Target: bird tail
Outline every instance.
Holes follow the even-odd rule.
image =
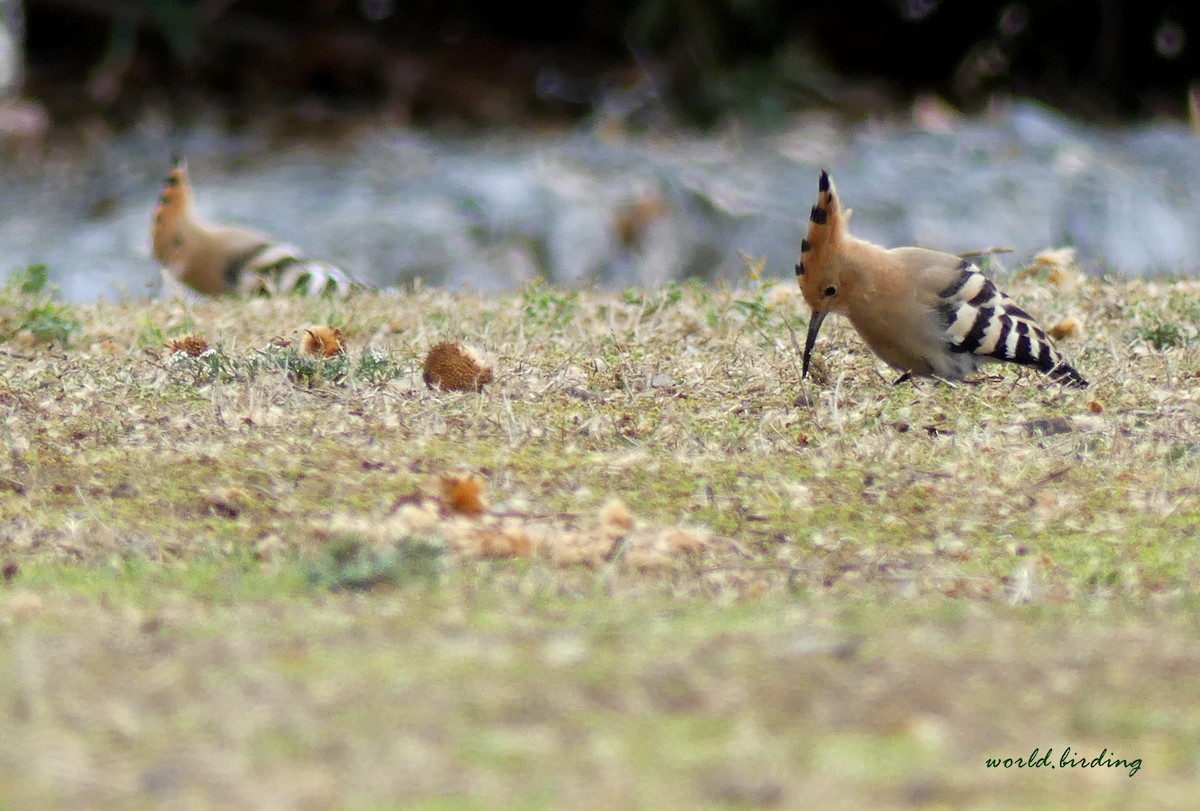
[[[245,295],[284,295],[295,294],[315,296],[328,295],[344,298],[354,290],[366,287],[341,268],[331,263],[310,258],[292,245],[272,241],[241,260],[228,272],[235,280],[239,292]]]
[[[961,262],[959,276],[938,294],[943,302],[937,308],[943,319],[950,350],[954,353],[968,353],[1035,368],[1062,384],[1075,387],[1085,387],[1089,384],[1063,357],[1044,330],[1021,308],[968,260]]]
[[[1060,360],[1048,373],[1052,379],[1064,385],[1077,388],[1085,388],[1089,386],[1088,382],[1080,373],[1064,360]]]

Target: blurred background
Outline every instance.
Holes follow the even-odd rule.
[[[44,260],[69,299],[155,294],[158,276],[146,244],[150,214],[172,153],[187,155],[202,214],[261,227],[378,284],[430,283],[504,289],[539,276],[565,284],[642,285],[677,280],[745,277],[747,258],[762,259],[769,275],[789,276],[819,167],[831,170],[867,239],[961,251],[1008,244],[1017,264],[1047,246],[1074,245],[1089,272],[1191,274],[1200,264],[1196,192],[1200,179],[1196,4],[1155,0],[996,2],[985,0],[650,0],[507,4],[386,0],[0,0],[0,246],[8,269]]]

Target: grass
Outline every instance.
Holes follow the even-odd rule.
[[[1186,805],[1200,781],[1199,475],[1194,319],[1200,284],[1092,281],[1068,289],[1028,275],[1005,287],[1046,324],[1074,315],[1084,330],[1059,346],[1094,385],[1078,392],[999,366],[979,385],[930,382],[896,386],[844,323],[825,327],[812,380],[800,381],[792,332],[803,334],[806,310],[789,285],[754,280],[736,290],[687,284],[615,294],[534,286],[500,297],[436,291],[360,295],[344,303],[289,300],[59,304],[26,273],[0,294],[0,564],[0,807],[449,808],[1051,807]],[[423,352],[442,339],[465,340],[491,360],[497,380],[480,394],[429,391],[420,380]],[[296,350],[306,326],[336,322],[351,344],[348,357],[315,362]],[[1141,760],[1140,766],[988,768],[986,758],[1025,758],[1037,747],[1057,765],[1066,747],[1088,759]],[[207,355],[170,354],[164,342],[191,333],[209,341]],[[42,331],[29,314],[47,306],[71,329]]]

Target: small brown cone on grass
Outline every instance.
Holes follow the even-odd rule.
[[[1079,269],[1076,249],[1069,247],[1056,249],[1047,249],[1040,252],[1035,256],[1031,268],[1034,273],[1044,269],[1047,273],[1047,280],[1064,292],[1072,292],[1082,283],[1083,277]]]
[[[626,531],[632,531],[635,527],[635,521],[623,502],[614,497],[604,504],[599,513],[599,520],[602,527],[613,528]]]
[[[463,515],[474,516],[480,515],[486,511],[487,506],[482,496],[484,486],[481,480],[473,476],[454,476],[446,475],[441,477],[440,482],[441,493],[443,504],[452,511]]]
[[[534,540],[519,528],[491,527],[477,527],[459,540],[459,549],[477,557],[490,558],[528,558],[534,556]]]
[[[1054,340],[1061,340],[1065,338],[1078,336],[1082,328],[1078,319],[1072,316],[1068,316],[1063,319],[1049,328],[1047,331]]]
[[[181,351],[190,357],[196,357],[202,354],[210,348],[210,344],[202,338],[190,335],[180,338],[176,338],[169,342],[167,348],[173,354]]]
[[[329,358],[346,352],[345,337],[339,328],[325,325],[308,328],[302,344],[303,351],[307,354],[318,357]]]
[[[439,343],[431,348],[425,359],[423,369],[423,380],[430,389],[439,388],[449,391],[480,391],[485,384],[492,382],[493,378],[492,370],[485,366],[474,351],[458,342],[447,341]]]

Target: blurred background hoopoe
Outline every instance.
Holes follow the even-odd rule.
[[[152,224],[152,249],[154,257],[172,272],[177,279],[198,292],[209,295],[232,293],[247,295],[292,293],[345,296],[358,284],[343,270],[330,263],[306,257],[295,247],[275,241],[265,234],[241,226],[211,225],[197,219],[192,209],[192,192],[185,162],[177,158],[167,179]]]
[[[967,258],[917,247],[886,249],[852,236],[848,230],[851,211],[843,208],[826,171],[821,172],[818,200],[811,210],[810,223],[796,268],[798,283],[812,311],[804,353],[802,376],[807,374],[813,348],[823,320],[832,312],[846,315],[865,342],[885,362],[904,373],[902,380],[914,375],[960,380],[987,361],[1004,361],[1034,368],[1069,386],[1086,387],[1088,382],[1064,359],[1045,332]]]

